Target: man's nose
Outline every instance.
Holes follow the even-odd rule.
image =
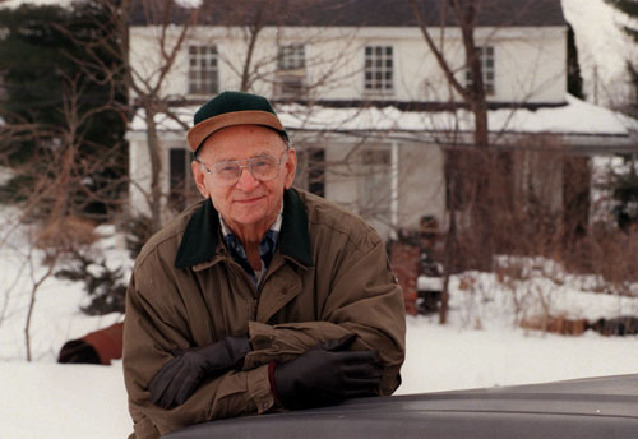
[[[258,186],[260,182],[253,176],[248,166],[242,167],[240,176],[235,186],[239,189],[247,191],[251,190]]]

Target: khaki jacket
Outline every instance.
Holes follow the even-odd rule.
[[[247,274],[228,254],[221,237],[217,213],[209,199],[196,204],[148,241],[137,258],[127,295],[123,355],[124,376],[136,438],[152,438],[189,425],[215,419],[267,411],[276,405],[268,379],[268,362],[292,360],[319,343],[357,332],[359,336],[352,350],[378,350],[384,366],[384,375],[379,395],[391,395],[400,383],[399,371],[404,359],[405,321],[402,293],[390,269],[384,244],[375,231],[360,219],[320,198],[291,188],[284,193],[283,221],[277,250],[258,292]],[[206,382],[181,406],[167,411],[150,403],[147,385],[154,374],[173,357],[171,352],[197,346],[207,346],[227,336],[249,334],[252,348],[245,361],[243,370],[231,372]]]

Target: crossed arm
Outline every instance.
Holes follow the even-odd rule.
[[[188,337],[180,328],[180,316],[173,316],[175,322],[171,324],[166,310],[157,309],[147,296],[146,288],[137,288],[134,276],[127,297],[127,311],[125,327],[124,368],[130,406],[138,438],[155,437],[185,426],[210,420],[270,410],[277,402],[273,390],[273,365],[287,365],[274,370],[285,370],[306,355],[324,355],[323,361],[329,366],[321,369],[337,369],[345,363],[353,361],[367,370],[366,380],[376,375],[375,394],[390,395],[398,385],[398,374],[403,358],[403,338],[405,329],[402,314],[402,304],[399,287],[387,286],[367,291],[363,299],[331,304],[325,321],[290,323],[277,325],[255,322],[249,322],[249,343],[235,355],[231,354],[227,363],[211,368],[195,379],[192,391],[187,391],[178,399],[172,400],[163,407],[155,403],[151,385],[153,378],[174,366],[183,353],[172,351],[176,346],[189,346]],[[305,382],[298,386],[300,380],[285,378],[286,372],[280,372],[277,381],[284,382],[285,393],[309,393]],[[344,338],[350,343],[331,351],[317,347]],[[317,374],[307,365],[321,363],[316,357],[297,368],[307,375]],[[391,328],[380,327],[375,321],[387,319],[390,315],[396,315],[396,324]],[[378,361],[382,370],[372,370],[367,366]],[[366,317],[357,318],[343,318],[342,313]],[[296,408],[295,404],[288,401],[289,408]],[[210,349],[221,353],[225,349]],[[313,385],[326,386],[325,382]],[[161,387],[155,393],[162,394]],[[362,258],[361,264],[369,262]],[[205,363],[215,363],[216,359]],[[335,288],[340,288],[337,281]]]

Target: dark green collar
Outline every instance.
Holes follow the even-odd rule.
[[[200,208],[193,213],[187,225],[176,256],[175,263],[175,268],[185,268],[212,260],[216,254],[218,242],[219,218],[210,198],[204,202]],[[302,200],[294,189],[289,189],[284,192],[284,204],[283,217],[278,246],[278,252],[306,266],[310,266],[314,264],[310,251],[310,241],[308,217]]]

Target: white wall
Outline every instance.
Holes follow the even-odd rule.
[[[395,80],[395,96],[384,97],[389,100],[410,101],[448,101],[449,91],[444,76],[434,57],[429,51],[419,30],[415,28],[288,28],[284,29],[266,28],[261,33],[254,52],[253,65],[259,67],[260,80],[256,81],[251,90],[271,97],[273,91],[272,80],[276,67],[276,49],[278,44],[305,42],[307,61],[307,78],[310,84],[320,84],[311,94],[312,98],[322,100],[357,100],[363,98],[364,46],[373,44],[394,46]],[[479,45],[493,45],[496,49],[496,94],[488,99],[495,101],[522,102],[563,102],[566,89],[566,28],[514,28],[492,29],[482,28],[476,30],[476,40]],[[238,88],[247,45],[247,32],[240,28],[191,28],[183,48],[178,53],[175,64],[163,84],[162,91],[165,95],[185,96],[188,83],[188,45],[193,43],[218,45],[220,91]],[[130,62],[141,78],[155,80],[159,77],[161,58],[159,54],[160,29],[153,27],[132,27],[130,35]],[[464,53],[458,29],[446,29],[444,33],[445,57],[456,71],[459,79],[463,80]],[[174,46],[181,28],[172,26],[168,31],[166,47],[170,49]],[[433,29],[432,34],[436,42],[440,41],[439,29]]]

